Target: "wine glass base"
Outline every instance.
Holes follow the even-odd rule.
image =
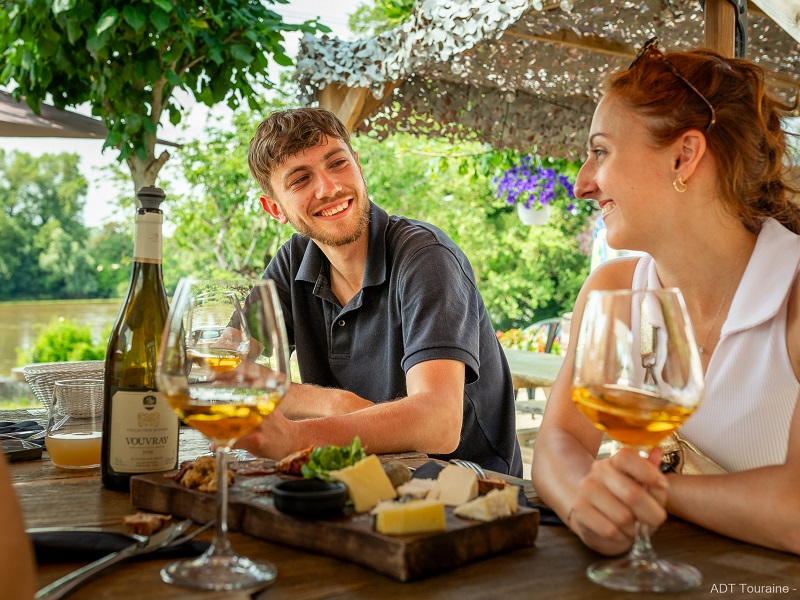
[[[632,560],[628,557],[594,563],[586,571],[587,577],[593,582],[601,586],[615,590],[641,592],[671,592],[685,590],[698,586],[702,580],[702,575],[697,569],[687,564],[657,559],[651,562]]]
[[[218,556],[204,554],[196,558],[174,561],[166,565],[161,571],[161,579],[168,583],[190,588],[217,591],[244,590],[257,590],[266,587],[272,583],[278,574],[275,566],[267,562],[255,562],[245,557],[233,554]]]

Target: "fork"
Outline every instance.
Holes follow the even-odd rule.
[[[140,545],[127,548],[121,551],[110,554],[63,577],[38,591],[34,597],[38,600],[57,600],[64,597],[107,568],[132,556],[150,552],[150,548],[142,550]],[[176,537],[165,543],[157,543],[153,544],[152,550],[178,546],[191,540],[203,531],[207,529],[215,523],[215,518],[207,522],[190,533]],[[183,531],[192,523],[189,519],[175,525],[179,531]],[[136,544],[142,544],[138,540]]]
[[[41,439],[45,437],[47,433],[47,429],[40,430],[36,430],[0,434],[0,439],[32,440]]]
[[[471,461],[460,459],[451,459],[449,462],[457,466],[469,469],[475,472],[479,479],[486,479],[486,475],[482,467],[476,463]]]
[[[216,519],[211,519],[191,532],[178,537],[166,545],[166,547],[174,547],[179,546],[184,543],[190,541],[194,538],[199,534],[216,524]]]

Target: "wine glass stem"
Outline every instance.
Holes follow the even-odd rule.
[[[635,527],[635,537],[633,545],[628,556],[631,561],[642,565],[653,563],[657,558],[651,543],[649,526],[636,520]],[[647,459],[649,455],[648,449],[639,447],[635,449],[641,457]]]
[[[228,492],[227,462],[229,448],[217,445],[215,450],[216,462],[217,488],[216,495],[216,522],[212,544],[211,555],[229,555],[233,554],[227,534],[228,530],[227,518]]]
[[[647,525],[637,521],[635,525],[635,539],[629,555],[630,560],[640,564],[649,564],[656,560],[656,555],[652,546],[649,532],[649,528]]]

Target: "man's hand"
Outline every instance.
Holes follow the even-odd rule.
[[[601,553],[610,555],[623,553],[631,547],[635,536],[635,521],[648,525],[653,532],[667,519],[666,505],[668,489],[667,477],[659,470],[661,450],[652,451],[649,459],[642,459],[635,450],[624,448],[611,458],[595,461],[587,475],[581,480],[578,493],[567,519],[567,525],[580,536],[587,545]]]
[[[284,416],[280,409],[276,409],[273,413],[267,416],[255,430],[239,439],[234,446],[235,449],[243,449],[256,456],[278,460],[290,454],[294,449],[289,445],[294,438],[292,434],[293,423]]]

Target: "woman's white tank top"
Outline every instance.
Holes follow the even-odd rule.
[[[721,331],[721,337],[710,359],[705,378],[706,388],[704,400],[696,412],[681,428],[681,433],[707,455],[731,472],[784,463],[786,459],[790,425],[800,392],[800,385],[790,362],[786,342],[787,309],[790,291],[800,269],[800,238],[773,219],[766,219]],[[646,255],[639,260],[634,275],[632,289],[661,288],[652,256]]]

